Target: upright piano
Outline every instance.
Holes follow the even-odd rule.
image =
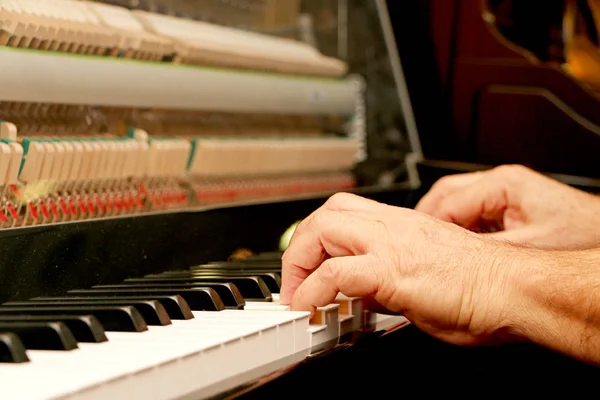
[[[413,113],[414,88],[404,74],[409,61],[403,55],[397,20],[401,16],[383,0],[365,2],[278,0],[0,0],[0,396],[4,399],[185,399],[296,396],[344,397],[396,395],[418,391],[449,393],[446,383],[513,384],[542,382],[574,371],[581,380],[596,372],[576,362],[531,346],[516,345],[497,349],[463,349],[444,344],[421,333],[402,316],[376,314],[364,309],[361,299],[340,296],[312,317],[280,305],[281,255],[294,225],[336,192],[350,191],[394,205],[412,207],[438,174],[453,173],[449,165],[428,161],[420,146],[421,112]],[[569,182],[594,186],[593,179],[560,175]]]

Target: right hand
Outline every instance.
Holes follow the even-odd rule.
[[[578,190],[519,165],[505,165],[486,171],[447,176],[435,183],[431,189],[419,202],[415,210],[431,215],[447,222],[451,222],[475,232],[497,231],[488,235],[518,244],[546,247],[584,247],[600,244],[600,197]]]
[[[380,203],[353,195],[341,193],[331,197],[328,201],[299,224],[282,259],[282,284],[280,294],[280,304],[290,305],[291,310],[310,311],[313,315],[316,308],[332,303],[339,292],[350,297],[361,297],[367,310],[389,314],[402,314],[414,324],[431,335],[454,344],[469,345],[506,340],[505,333],[520,330],[512,321],[518,321],[518,311],[523,303],[521,285],[523,270],[522,265],[532,265],[528,252],[473,233],[457,226],[414,211]]]

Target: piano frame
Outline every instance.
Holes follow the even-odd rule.
[[[277,250],[281,234],[294,222],[303,218],[326,200],[331,193],[323,193],[304,197],[272,199],[268,202],[260,201],[205,207],[182,211],[160,212],[121,217],[112,217],[93,220],[34,226],[0,231],[0,302],[28,299],[32,297],[62,295],[68,290],[89,287],[93,285],[118,283],[127,278],[214,261],[225,260],[235,249],[244,248],[257,252]],[[413,192],[405,183],[386,189],[366,187],[355,192],[381,201],[404,206],[412,205]]]

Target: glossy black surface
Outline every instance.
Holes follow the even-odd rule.
[[[272,295],[262,278],[258,277],[229,277],[205,276],[198,278],[191,278],[182,280],[178,278],[150,278],[132,279],[124,281],[125,284],[144,285],[148,286],[155,285],[156,287],[165,286],[190,285],[211,287],[221,295],[217,289],[221,288],[225,285],[235,285],[233,290],[231,286],[227,286],[228,291],[224,292],[233,297],[235,301],[243,305],[243,298],[249,299],[272,300]]]
[[[147,331],[147,325],[141,314],[133,307],[129,306],[97,306],[93,305],[87,306],[62,306],[59,305],[52,307],[12,306],[0,306],[0,316],[9,315],[57,315],[61,314],[68,315],[94,315],[102,324],[105,330],[110,331],[137,332]]]
[[[110,300],[101,302],[87,301],[44,301],[28,300],[30,301],[10,302],[5,303],[4,306],[43,308],[54,308],[68,306],[84,307],[85,306],[132,306],[140,313],[148,325],[155,325],[162,326],[171,324],[171,321],[165,309],[160,302],[153,300],[128,300],[124,301],[116,300]]]
[[[60,322],[66,325],[78,342],[100,343],[108,341],[103,327],[97,318],[92,315],[62,315],[58,314],[44,315],[37,315],[21,314],[19,315],[0,315],[0,322]]]
[[[0,332],[0,363],[20,363],[29,362],[29,359],[26,353],[26,349],[23,343],[18,336],[13,333],[7,332]]]
[[[37,301],[62,302],[66,303],[73,302],[80,302],[88,304],[96,304],[100,305],[108,302],[112,302],[116,301],[120,302],[137,301],[159,301],[162,305],[171,319],[179,319],[184,320],[194,318],[187,303],[180,295],[166,296],[154,296],[150,295],[146,296],[122,296],[116,297],[114,296],[104,297],[100,296],[79,297],[77,296],[53,297],[37,297],[30,300]]]
[[[114,296],[118,297],[123,296],[128,297],[150,295],[148,296],[163,295],[178,295],[185,299],[191,309],[195,311],[220,311],[226,308],[219,296],[213,289],[207,288],[175,288],[171,289],[167,288],[141,288],[123,289],[79,289],[68,291],[69,295],[88,296],[94,297],[99,295],[104,296]]]
[[[11,300],[24,300],[40,296],[63,296],[69,290],[84,288],[102,284],[117,284],[128,278],[184,268],[217,260],[225,260],[237,248],[249,248],[256,252],[269,251],[278,248],[280,236],[293,223],[309,214],[326,200],[326,196],[314,199],[278,202],[273,204],[251,205],[194,212],[157,214],[90,221],[83,221],[50,226],[39,226],[0,231],[0,246],[2,253],[0,260],[0,303]],[[362,191],[364,195],[397,205],[410,205],[413,193],[408,190]]]
[[[67,326],[60,322],[44,322],[0,321],[0,332],[8,332],[13,333],[18,336],[27,349],[38,350],[63,350],[65,351],[77,349],[78,347],[77,341]]]
[[[117,285],[95,286],[98,287],[106,287],[110,286],[117,287],[170,287],[168,288],[179,287],[183,288],[188,287],[205,287],[213,289],[219,296],[227,308],[242,309],[246,303],[243,296],[235,282],[227,282],[225,279],[220,282],[213,282],[203,279],[192,280],[170,279],[133,278],[124,280],[122,285]]]

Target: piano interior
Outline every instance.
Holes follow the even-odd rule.
[[[428,338],[401,316],[375,314],[363,308],[362,300],[340,296],[313,318],[280,305],[281,253],[295,224],[335,192],[350,191],[394,205],[411,207],[439,176],[511,161],[533,165],[591,191],[598,188],[600,62],[598,27],[599,1],[549,1],[543,19],[529,1],[437,0],[406,2],[326,0],[0,0],[0,392],[8,399],[177,399],[273,397],[287,394],[356,397],[358,385],[372,397],[399,390],[398,376],[413,384],[416,377],[440,379],[467,375],[489,384],[510,364],[513,378],[534,367],[549,377],[560,373],[559,362],[585,376],[588,370],[537,349],[459,350]],[[305,383],[324,379],[321,389]]]

